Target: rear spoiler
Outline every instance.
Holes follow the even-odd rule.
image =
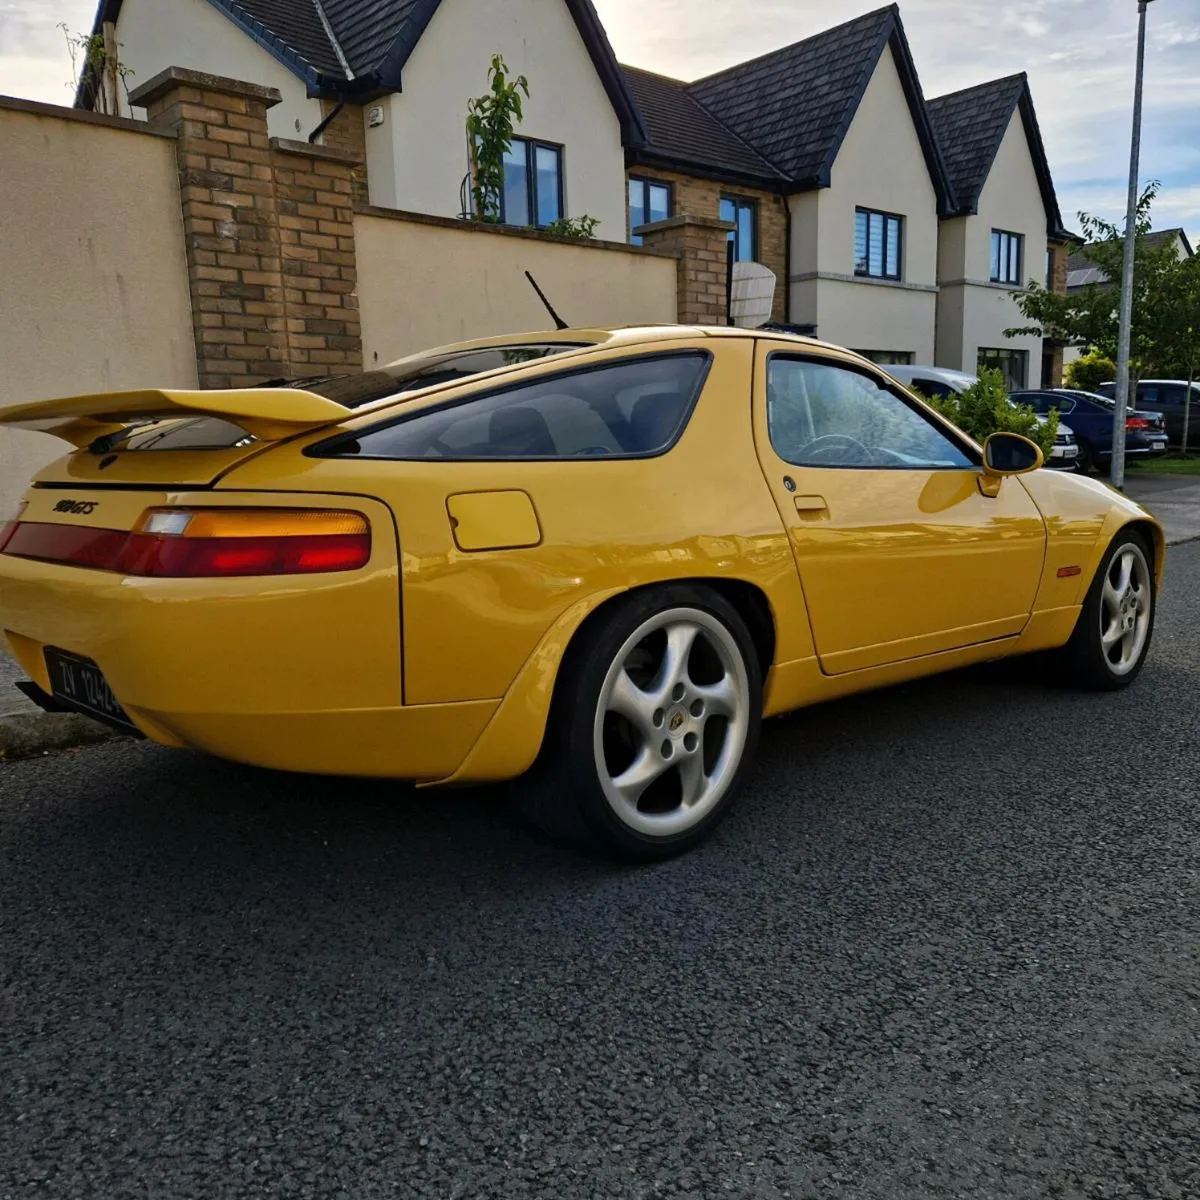
[[[349,415],[347,408],[312,392],[285,388],[250,388],[212,391],[170,391],[154,389],[71,397],[23,405],[0,407],[0,424],[53,434],[82,449],[100,438],[120,431],[133,422],[205,416],[228,420],[256,438],[274,442],[309,429],[339,423]]]

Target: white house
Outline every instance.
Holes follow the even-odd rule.
[[[268,115],[272,135],[290,139],[339,140],[366,158],[365,199],[378,206],[449,217],[469,211],[465,118],[468,99],[485,91],[491,55],[502,53],[511,72],[528,76],[531,95],[507,162],[502,219],[509,224],[543,228],[561,216],[598,217],[602,239],[639,241],[638,227],[684,213],[729,220],[735,259],[763,262],[778,278],[774,319],[853,348],[880,362],[929,362],[974,371],[981,362],[1001,366],[1014,384],[1037,383],[1043,371],[1040,339],[1005,339],[1003,330],[1021,323],[1012,294],[1030,278],[1044,275],[1047,239],[1065,239],[1026,78],[1017,75],[926,103],[895,3],[690,84],[618,64],[590,0],[175,0],[101,0],[95,28],[113,27],[136,84],[173,65],[270,85],[284,98]],[[98,81],[85,77],[79,100],[86,104]]]
[[[1048,273],[1047,242],[1063,242],[1070,237],[1064,230],[1026,76],[1019,74],[931,100],[928,106],[939,139],[956,202],[955,212],[941,223],[938,260],[937,365],[972,371],[983,365],[1001,369],[1011,387],[1038,386],[1045,374],[1041,337],[1005,337],[1005,330],[1027,324],[1014,299],[1032,278],[1045,285]]]
[[[624,146],[641,140],[640,121],[602,27],[588,0],[297,0],[102,0],[96,28],[113,23],[131,88],[173,65],[276,87],[284,99],[268,115],[271,135],[301,141],[313,136],[336,104],[345,104],[365,151],[370,202],[383,206],[445,216],[460,216],[468,165],[465,119],[468,100],[487,91],[491,56],[501,53],[513,74],[528,76],[530,92],[519,136],[510,155],[504,217],[515,224],[545,225],[560,217],[589,215],[599,219],[601,235],[621,241],[625,226]],[[86,104],[97,82],[85,76],[80,99]],[[122,96],[121,115],[141,116]]]

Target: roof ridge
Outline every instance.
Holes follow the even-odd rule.
[[[696,96],[685,85],[684,90],[692,101],[733,137],[738,142],[779,175],[782,181],[790,178],[787,172],[769,156],[727,124],[703,102],[700,98]]]
[[[997,87],[1001,84],[1019,81],[1028,86],[1028,75],[1026,71],[1021,71],[1005,76],[970,85],[936,97],[927,98],[926,104],[932,105],[959,98],[970,92],[978,91],[990,87]]]
[[[895,2],[826,28],[808,36],[719,70],[690,82],[686,86],[691,87],[709,83],[731,73],[743,70],[783,54],[795,48],[842,30],[849,26],[881,18],[886,14],[899,16],[899,4]]]
[[[348,81],[353,81],[356,75],[347,58],[331,24],[321,0],[312,0],[319,19],[334,51],[336,57],[346,75]]]

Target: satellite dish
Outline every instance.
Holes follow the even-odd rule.
[[[777,281],[775,274],[768,268],[757,262],[737,262],[733,265],[732,278],[730,320],[733,325],[741,328],[758,329],[771,318]]]

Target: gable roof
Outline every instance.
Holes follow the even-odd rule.
[[[690,84],[688,92],[733,132],[750,144],[788,177],[794,190],[829,186],[837,155],[885,49],[890,46],[941,211],[953,210],[953,199],[896,3],[796,43]]]
[[[958,204],[956,215],[977,214],[979,200],[1015,110],[1019,111],[1046,212],[1048,236],[1069,241],[1073,237],[1064,228],[1026,73],[1021,73],[971,87],[928,101],[928,108]]]
[[[715,178],[770,188],[783,185],[786,176],[735,133],[720,122],[690,94],[686,83],[637,68],[622,67],[626,82],[642,114],[647,134],[646,146],[629,155],[631,161],[701,171]]]
[[[1069,255],[1067,284],[1069,292],[1094,283],[1108,283],[1109,275],[1091,260],[1088,254],[1095,244],[1088,244]],[[1186,257],[1193,257],[1194,251],[1184,229],[1177,227],[1148,233],[1139,240],[1145,249],[1158,250],[1171,241],[1179,240],[1182,244]]]
[[[443,0],[207,0],[307,84],[309,94],[361,100],[402,89],[402,71]],[[591,0],[561,0],[569,11],[620,122],[623,138],[630,147],[644,144],[646,131]],[[104,22],[118,20],[123,0],[99,0],[93,31],[99,33]],[[75,102],[84,107],[91,80],[85,71]]]

